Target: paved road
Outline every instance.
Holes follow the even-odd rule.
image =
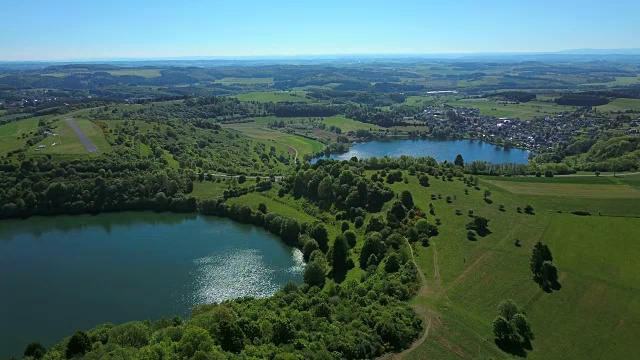
[[[100,151],[96,146],[87,136],[74,120],[69,117],[66,121],[68,125],[72,128],[78,138],[84,146],[88,153],[96,153]]]

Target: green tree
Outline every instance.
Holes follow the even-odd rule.
[[[219,334],[218,339],[220,346],[223,350],[235,353],[239,353],[244,349],[245,343],[245,335],[239,325],[234,321],[222,320],[218,325],[219,330],[218,333]]]
[[[23,353],[24,357],[30,357],[34,359],[40,359],[45,355],[46,351],[45,347],[40,343],[38,342],[32,342],[28,344]]]
[[[214,347],[214,343],[208,332],[204,328],[193,326],[188,326],[185,330],[183,335],[178,344],[178,347],[181,355],[185,358],[191,358],[198,351],[208,352]]]
[[[373,232],[368,234],[365,238],[364,243],[362,249],[360,253],[359,261],[361,269],[366,269],[369,264],[368,261],[371,255],[376,255],[376,260],[381,258],[384,251],[384,246],[381,235],[377,232]]]
[[[258,207],[258,211],[264,214],[268,213],[267,212],[267,205],[264,203],[259,203]]]
[[[390,273],[396,272],[399,270],[400,266],[400,258],[398,254],[397,253],[393,253],[388,256],[384,266],[385,272]]]
[[[312,226],[310,232],[310,236],[317,242],[320,249],[321,250],[326,253],[329,249],[328,240],[328,232],[324,224],[318,222]]]
[[[460,155],[462,154],[458,154],[455,159],[454,161],[454,165],[463,167],[464,165],[464,161],[462,156]]]
[[[91,349],[91,345],[88,335],[83,331],[76,331],[71,337],[68,342],[65,352],[65,356],[69,359],[78,356],[82,356]]]
[[[485,189],[483,195],[484,200],[486,200],[490,197],[492,193],[490,189],[486,188]]]
[[[326,280],[327,266],[325,258],[321,251],[316,251],[311,255],[310,260],[305,269],[304,276],[304,282],[310,286],[317,286],[323,288],[325,284]]]
[[[533,280],[544,289],[549,289],[557,284],[558,279],[557,270],[553,262],[553,257],[549,248],[540,242],[537,242],[534,246],[530,260],[530,269],[533,275]]]
[[[403,190],[401,194],[401,201],[404,206],[408,209],[412,209],[414,206],[414,201],[411,192],[407,190]]]

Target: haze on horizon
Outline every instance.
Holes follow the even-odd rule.
[[[51,1],[25,0],[3,4],[3,19],[0,23],[0,61],[91,59],[319,55],[338,54],[408,54],[550,52],[572,49],[617,49],[640,48],[640,28],[634,18],[640,10],[640,2],[627,0],[604,4],[594,0],[560,2],[547,0],[520,2],[493,0],[481,2],[466,0],[453,2],[408,0],[404,1],[355,0],[351,1],[327,0],[313,3],[287,0],[259,1],[213,1],[191,0],[180,2],[161,0],[146,0],[95,2],[72,0]]]

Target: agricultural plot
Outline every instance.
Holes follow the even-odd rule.
[[[530,182],[500,181],[489,181],[493,184],[515,194],[528,195],[551,196],[596,198],[601,199],[630,198],[640,198],[640,191],[631,187],[622,185],[559,183],[536,183]]]
[[[342,115],[338,115],[336,116],[323,118],[323,122],[328,126],[335,126],[340,128],[344,132],[354,131],[361,130],[378,130],[383,129],[377,125],[360,122],[355,120],[349,119]]]
[[[159,69],[123,69],[121,70],[114,70],[108,71],[111,75],[118,76],[138,76],[146,78],[153,78],[162,76]]]
[[[275,130],[264,127],[260,127],[253,123],[241,123],[239,124],[232,124],[224,125],[225,128],[231,129],[239,132],[244,135],[254,139],[270,141],[281,144],[285,146],[289,146],[298,151],[298,156],[301,157],[306,154],[314,154],[319,151],[323,150],[326,147],[321,143],[315,140],[309,139]]]
[[[537,117],[556,114],[561,112],[574,110],[576,108],[569,106],[564,106],[551,103],[535,101],[517,104],[504,104],[485,99],[466,99],[447,102],[447,105],[458,107],[464,107],[479,108],[481,115],[497,117],[516,118],[523,120],[530,120]]]
[[[640,99],[636,99],[618,98],[607,104],[603,105],[597,107],[598,111],[604,112],[621,111],[629,110],[640,111]]]
[[[305,97],[305,92],[301,91],[290,92],[274,91],[272,92],[267,91],[263,92],[252,92],[234,95],[232,96],[242,101],[270,102],[310,102],[311,100]]]
[[[229,78],[224,78],[214,81],[218,83],[225,85],[232,85],[236,84],[241,85],[269,85],[273,84],[273,78],[243,78],[227,77]]]

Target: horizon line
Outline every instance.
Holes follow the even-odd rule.
[[[409,57],[413,56],[420,57],[426,57],[430,56],[442,58],[451,57],[480,56],[506,56],[529,55],[580,55],[584,56],[593,55],[640,55],[640,48],[631,47],[629,48],[592,48],[570,49],[550,51],[520,51],[476,52],[445,52],[433,53],[423,52],[407,53],[401,52],[379,53],[374,52],[366,53],[324,53],[276,54],[242,55],[194,55],[147,57],[97,57],[75,58],[45,59],[19,60],[4,60],[0,59],[0,63],[63,63],[68,62],[131,61],[186,61],[209,60],[227,60],[231,61],[252,60],[264,60],[287,59],[313,60],[315,58],[325,58],[330,57],[341,58],[356,57],[360,56],[367,57]]]

